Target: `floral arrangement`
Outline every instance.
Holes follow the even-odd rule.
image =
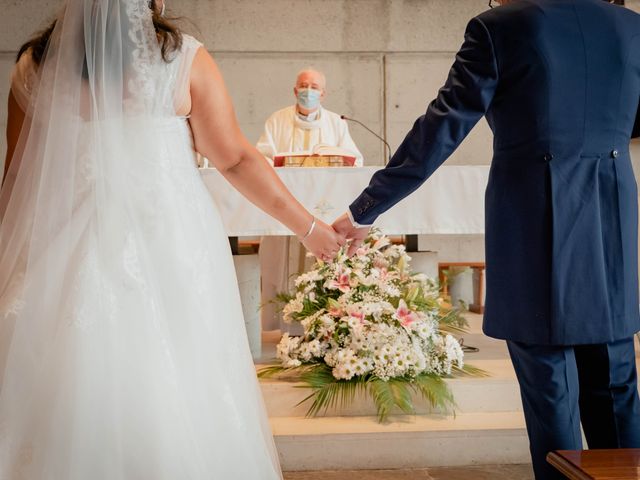
[[[380,421],[384,421],[395,406],[407,413],[415,411],[411,394],[417,392],[434,407],[448,410],[454,407],[454,400],[443,378],[454,375],[483,375],[480,370],[464,365],[464,356],[460,343],[450,334],[465,332],[466,323],[459,311],[444,302],[440,297],[437,283],[422,274],[412,274],[409,265],[410,259],[402,245],[392,245],[389,238],[374,230],[353,257],[348,257],[343,249],[333,263],[317,261],[311,271],[297,278],[295,294],[279,295],[279,300],[285,303],[283,313],[285,322],[300,322],[305,332],[299,338],[285,333],[277,347],[278,365],[267,367],[260,372],[260,376],[289,375],[306,384],[313,392],[303,401],[312,401],[308,415],[316,415],[322,410],[352,401],[359,390],[373,397]]]

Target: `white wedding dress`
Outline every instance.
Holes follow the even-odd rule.
[[[47,67],[56,79],[63,71],[45,63],[36,103],[25,108],[35,117],[29,137],[22,140],[22,167],[17,171],[13,197],[5,202],[0,244],[0,480],[252,480],[281,478],[278,460],[248,345],[229,243],[218,212],[202,182],[195,161],[189,119],[129,107],[125,99],[114,116],[110,104],[96,99],[91,120],[56,115],[41,123],[42,112],[68,111],[70,100],[59,92],[64,83],[47,81]],[[179,105],[187,91],[191,63],[200,44],[185,34],[181,50],[172,62],[147,63],[141,79],[165,105]],[[68,0],[65,23],[74,12],[80,18],[97,5],[129,12],[131,25],[148,23],[146,1],[129,0],[137,9],[114,0]],[[14,83],[16,97],[31,89],[27,77],[18,73]],[[89,63],[90,82],[97,83],[99,64]],[[65,55],[52,48],[46,60],[56,53],[62,63]],[[113,66],[105,68],[104,79],[113,76]],[[79,125],[75,137],[68,132],[75,121]],[[99,96],[107,89],[94,88],[91,94]],[[138,58],[138,45],[132,54],[121,58]],[[64,29],[57,41],[64,46]],[[140,39],[140,31],[129,36]]]

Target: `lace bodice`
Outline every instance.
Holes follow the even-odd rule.
[[[189,35],[183,33],[183,42],[180,51],[176,52],[172,61],[163,63],[163,68],[166,81],[166,88],[159,89],[165,96],[164,105],[172,103],[176,112],[182,112],[189,104],[189,84],[191,67],[196,54],[202,43]],[[11,90],[19,106],[26,112],[28,108],[32,93],[38,79],[37,74],[37,67],[32,58],[30,50],[27,50],[13,68],[11,76]]]
[[[190,105],[189,87],[191,67],[196,54],[202,43],[189,35],[183,35],[183,43],[181,49],[173,60],[165,65],[169,87],[165,90],[173,97],[165,99],[167,103],[173,102],[174,108],[176,112],[182,112],[186,106]]]

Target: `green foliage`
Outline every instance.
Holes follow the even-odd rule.
[[[350,380],[338,380],[333,377],[330,367],[322,363],[292,368],[287,368],[277,365],[265,367],[258,374],[260,378],[286,377],[290,380],[301,382],[300,388],[311,389],[310,394],[302,400],[300,404],[311,402],[306,416],[313,417],[325,413],[330,409],[344,408],[353,403],[358,394],[368,395],[375,404],[379,423],[384,423],[395,410],[408,414],[415,414],[414,396],[418,396],[429,404],[432,408],[445,413],[455,413],[455,403],[452,393],[444,379],[434,375],[425,374],[414,378],[393,378],[386,381],[371,375],[367,376],[357,376]],[[454,368],[455,375],[486,376],[486,372],[466,365],[463,369]]]

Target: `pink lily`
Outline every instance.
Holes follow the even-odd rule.
[[[342,307],[340,303],[335,300],[330,298],[328,301],[328,313],[335,318],[339,318],[343,316],[344,312]]]
[[[354,311],[350,313],[350,316],[359,320],[361,324],[365,324],[364,323],[365,316],[363,312],[355,311]]]
[[[344,293],[349,292],[351,288],[350,281],[350,270],[347,269],[345,270],[340,269],[337,275],[337,279],[332,280],[329,287],[333,289],[337,289]]]
[[[399,306],[395,314],[395,316],[400,322],[404,327],[409,327],[413,322],[417,320],[415,313],[410,310],[404,300],[400,300]]]

